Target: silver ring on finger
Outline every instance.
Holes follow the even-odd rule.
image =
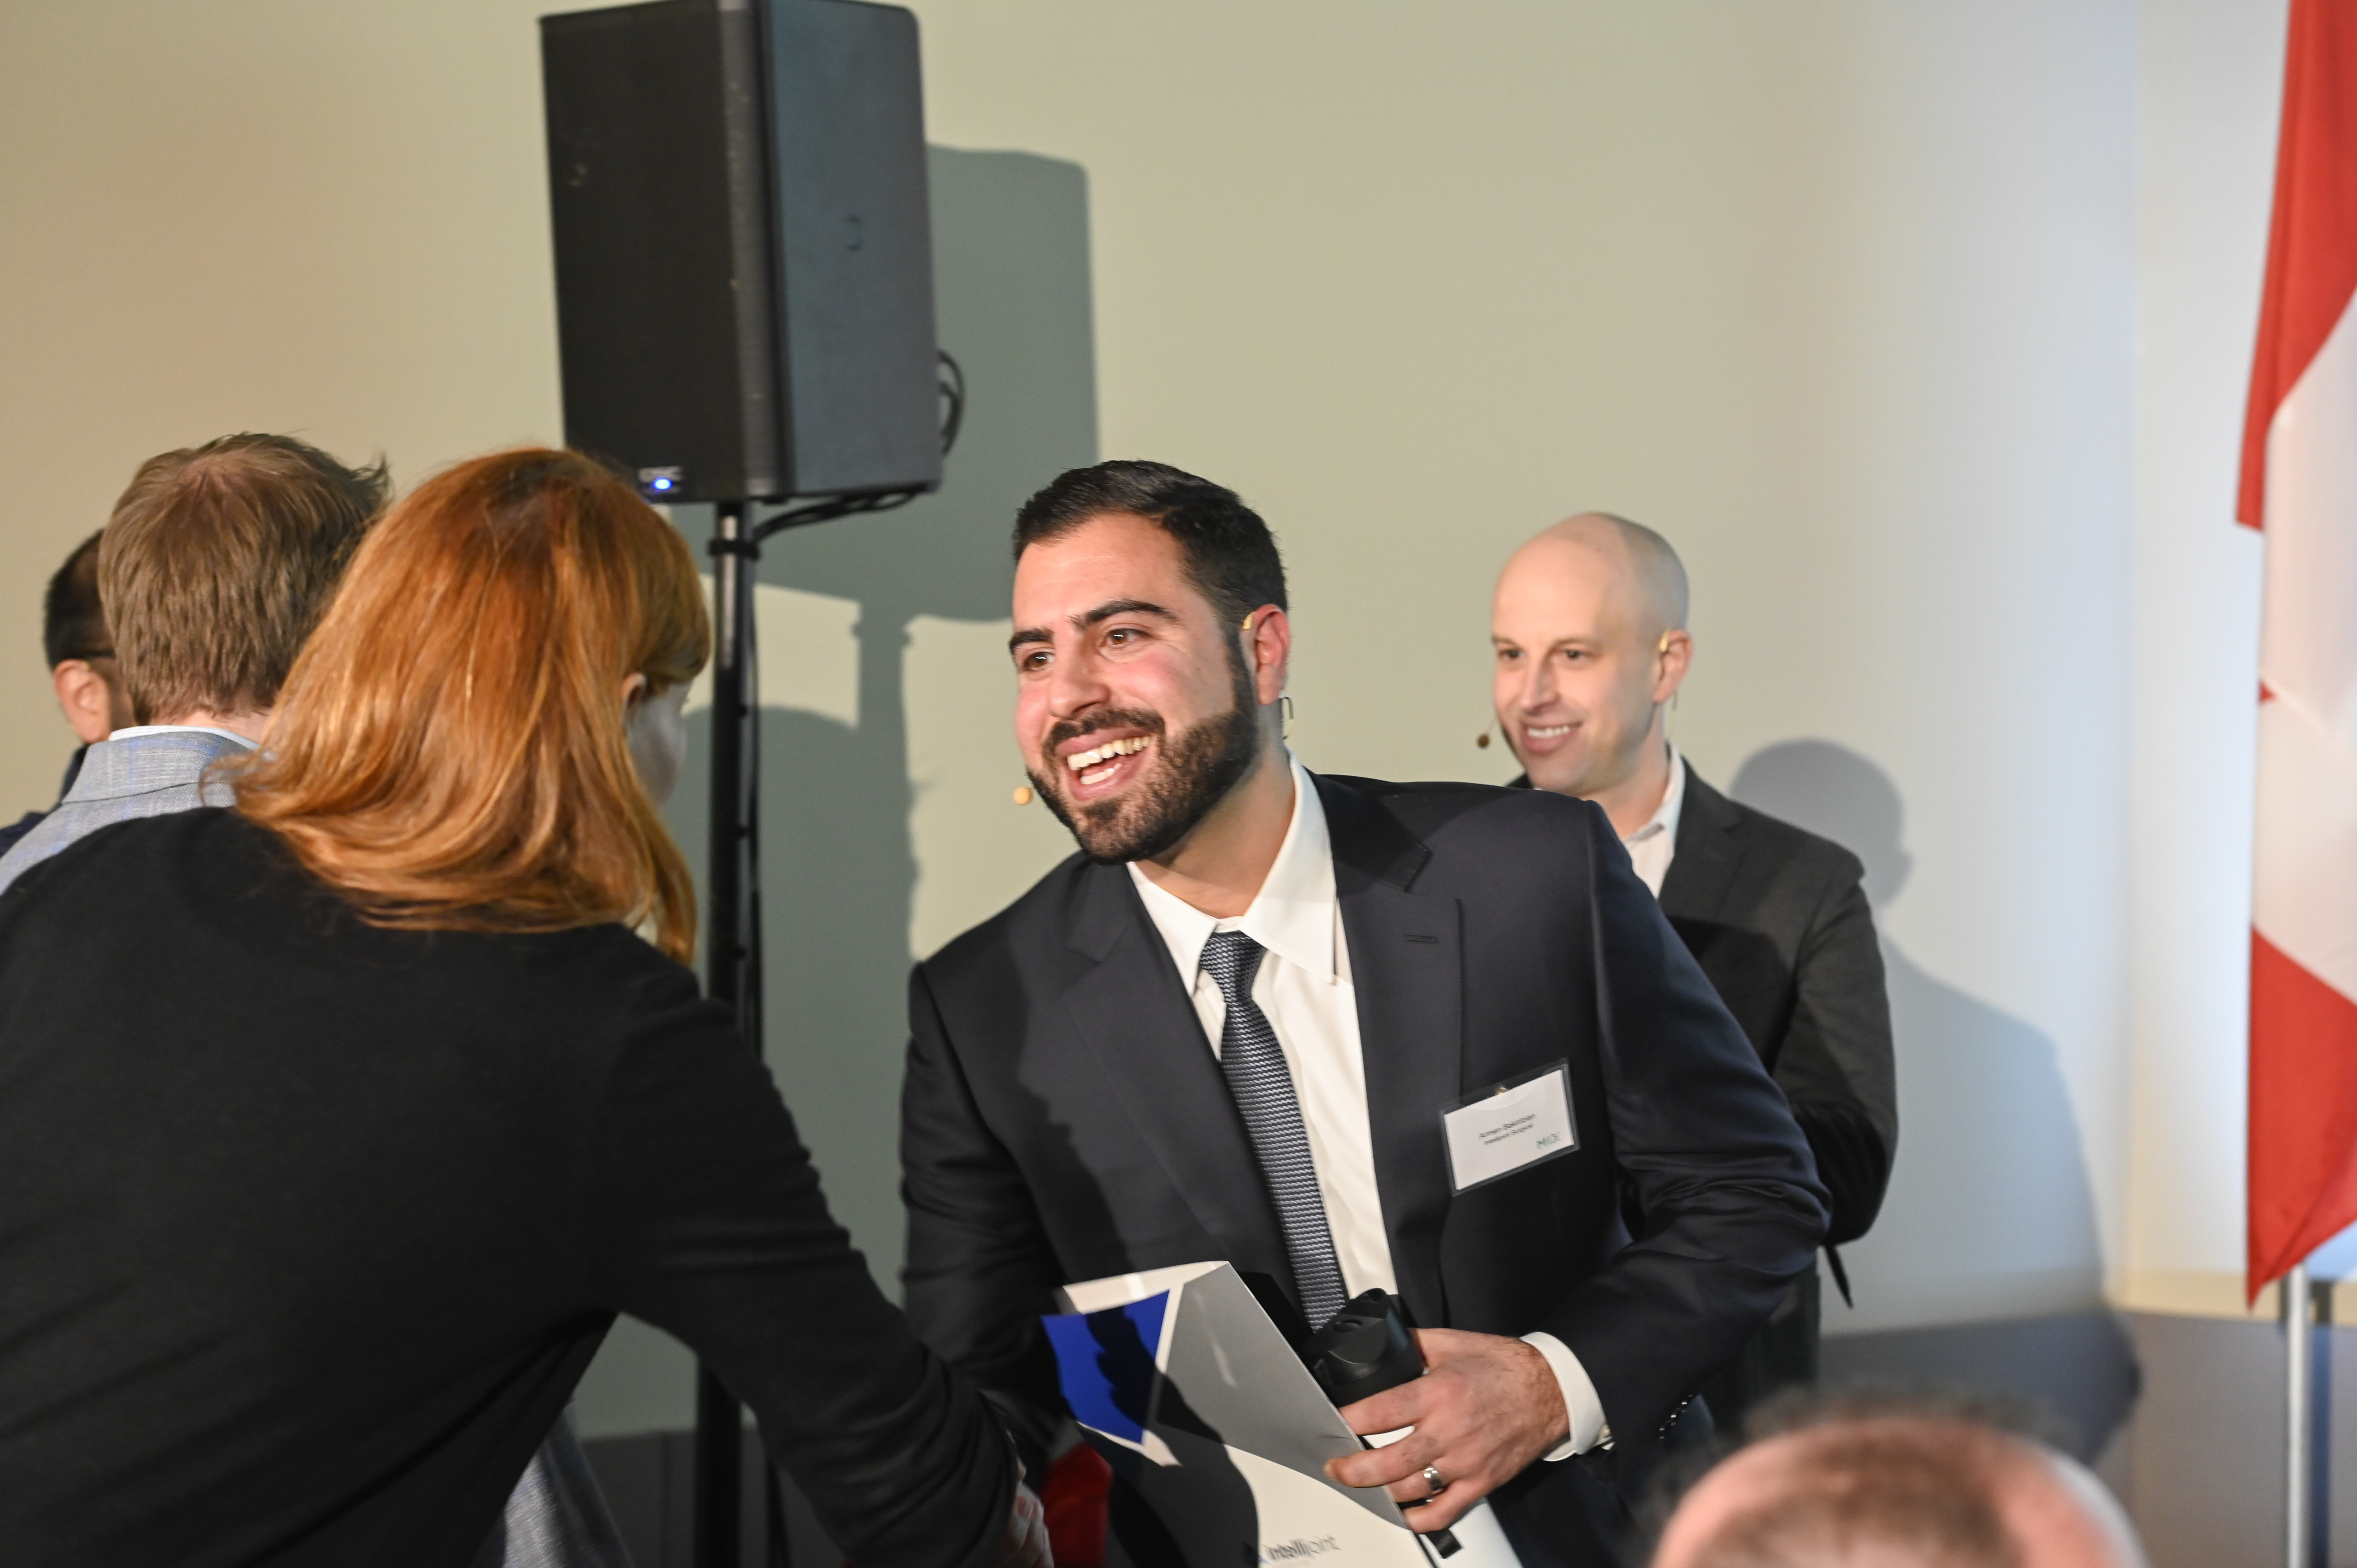
[[[1421,1473],[1428,1487],[1427,1497],[1437,1497],[1446,1490],[1449,1483],[1437,1467],[1426,1465]]]

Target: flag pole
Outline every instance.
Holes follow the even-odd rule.
[[[2330,1372],[2332,1281],[2317,1282],[2312,1260],[2329,1238],[2357,1226],[2357,1150],[2346,1131],[2357,1097],[2357,926],[2345,788],[2357,749],[2341,719],[2357,680],[2357,647],[2344,632],[2357,608],[2357,554],[2348,548],[2357,507],[2357,116],[2347,113],[2350,83],[2357,81],[2357,5],[2332,0],[2289,0],[2280,130],[2266,268],[2244,425],[2235,519],[2266,537],[2254,831],[2246,1193],[2246,1270],[2255,1287],[2290,1258],[2299,1260],[2279,1282],[2286,1337],[2284,1561],[2287,1568],[2313,1568],[2330,1553]]]
[[[2317,1561],[2313,1541],[2314,1455],[2311,1293],[2309,1271],[2305,1261],[2294,1266],[2281,1282],[2283,1320],[2286,1330],[2286,1417],[2285,1568],[2312,1568]]]

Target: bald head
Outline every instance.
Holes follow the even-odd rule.
[[[1588,512],[1567,518],[1540,532],[1510,558],[1501,576],[1498,593],[1559,590],[1568,579],[1597,586],[1627,603],[1642,634],[1655,639],[1663,631],[1685,628],[1689,602],[1688,582],[1683,564],[1667,540],[1649,527],[1610,513]]]
[[[1666,752],[1661,714],[1684,676],[1692,646],[1685,631],[1688,590],[1684,568],[1668,542],[1649,528],[1609,514],[1590,511],[1551,525],[1517,550],[1501,573],[1493,602],[1492,638],[1497,658],[1494,701],[1501,726],[1535,787],[1599,801],[1625,833],[1650,814],[1666,785]]]
[[[2143,1557],[2118,1505],[2083,1466],[2039,1444],[1959,1416],[1893,1413],[1831,1419],[1752,1444],[1715,1468],[1686,1496],[1664,1530],[1652,1568],[2142,1568]]]

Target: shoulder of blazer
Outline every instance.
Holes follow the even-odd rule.
[[[1738,858],[1757,875],[1845,883],[1863,880],[1863,864],[1841,844],[1725,796],[1702,779],[1689,762],[1684,801],[1669,875],[1674,879],[1691,854],[1696,863],[1691,870],[1706,870],[1717,862],[1731,865]],[[1672,887],[1665,881],[1664,898],[1668,902]]]
[[[1489,844],[1511,854],[1539,819],[1592,835],[1581,814],[1598,811],[1589,803],[1541,791],[1454,782],[1401,783],[1351,777],[1312,774],[1327,813],[1340,893],[1381,881],[1407,890],[1433,858],[1435,838],[1478,854]],[[1052,954],[1101,962],[1128,929],[1146,918],[1125,866],[1099,865],[1076,853],[1060,864],[1005,909],[954,939],[918,965],[935,992],[976,983],[1002,983],[1012,970],[1034,971]]]
[[[1004,973],[1011,963],[1019,966],[1047,951],[1066,950],[1069,934],[1084,924],[1080,913],[1084,906],[1103,901],[1108,892],[1126,892],[1126,873],[1124,867],[1097,865],[1077,851],[1054,867],[1007,907],[952,940],[916,965],[937,990],[984,976]]]
[[[1346,776],[1313,775],[1328,814],[1340,891],[1349,892],[1352,877],[1386,882],[1408,890],[1436,856],[1482,858],[1492,854],[1525,857],[1532,852],[1534,832],[1548,831],[1585,844],[1595,840],[1603,813],[1590,802],[1531,789],[1445,781],[1403,783]]]

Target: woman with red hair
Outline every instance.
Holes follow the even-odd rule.
[[[682,703],[709,640],[694,562],[679,536],[618,479],[575,454],[520,450],[463,464],[425,483],[371,532],[291,676],[261,752],[234,778],[238,803],[102,830],[20,879],[0,907],[0,1562],[116,1568],[153,1564],[468,1564],[617,1313],[629,1312],[685,1340],[755,1410],[771,1455],[801,1481],[836,1541],[864,1568],[974,1568],[1042,1559],[1036,1514],[990,1409],[914,1338],[831,1216],[768,1073],[683,966],[695,943],[692,882],[655,810],[683,751]]]

